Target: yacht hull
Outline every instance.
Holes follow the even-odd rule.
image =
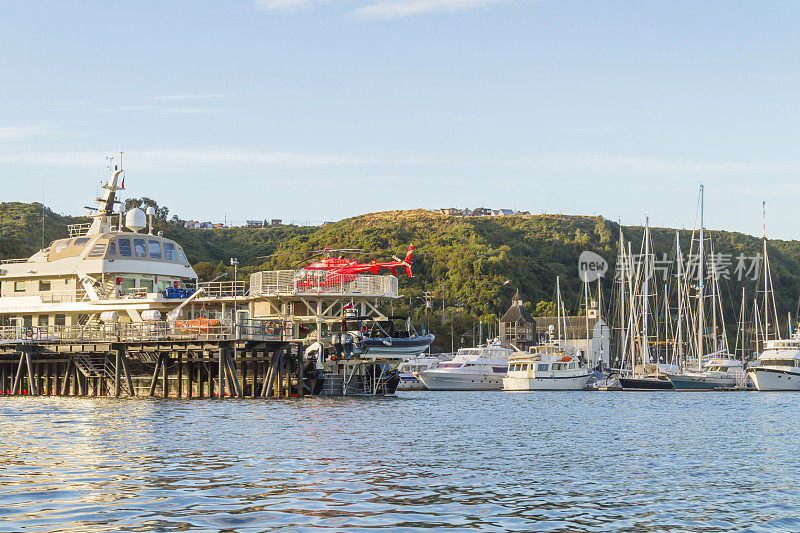
[[[474,391],[502,390],[503,386],[503,375],[477,374],[450,372],[422,372],[415,374],[428,390]]]
[[[503,380],[503,390],[515,392],[534,391],[556,391],[560,390],[569,391],[576,391],[584,389],[591,375],[587,374],[579,376],[551,377],[516,377],[506,376]]]
[[[365,356],[372,358],[400,358],[405,359],[418,356],[428,348],[435,338],[431,333],[427,335],[404,338],[391,338],[387,337],[373,338],[367,338],[362,341],[362,348]]]
[[[673,384],[667,379],[651,378],[645,377],[641,378],[623,377],[619,377],[619,383],[623,390],[628,391],[649,391],[670,390],[674,390]]]
[[[756,388],[760,391],[800,391],[800,372],[796,372],[771,368],[757,367],[749,370],[749,374]]]
[[[736,377],[710,376],[699,374],[694,375],[690,374],[668,374],[669,380],[676,390],[689,391],[710,391],[725,388],[733,388],[738,386]]]
[[[410,372],[400,372],[399,376],[400,380],[397,390],[411,391],[420,390],[426,390],[424,383],[416,377]]]

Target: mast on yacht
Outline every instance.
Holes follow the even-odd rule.
[[[644,266],[642,302],[643,324],[643,336],[641,344],[642,356],[642,363],[646,373],[649,362],[649,337],[648,324],[649,302],[649,288],[650,266],[650,240],[649,215],[646,215],[644,254]]]
[[[676,341],[673,352],[673,358],[677,361],[681,368],[685,368],[683,362],[683,330],[682,326],[683,316],[683,296],[682,292],[684,280],[682,252],[680,246],[680,233],[676,230],[676,240],[677,270],[677,297],[678,301]]]
[[[560,280],[560,276],[557,276],[557,303],[556,301],[557,309],[558,338],[559,342],[563,341],[562,340],[561,329],[561,299]]]
[[[697,333],[697,342],[698,370],[702,371],[702,363],[704,347],[703,339],[704,337],[704,280],[705,276],[704,267],[704,193],[704,187],[701,183],[700,188],[700,228],[698,253],[699,257],[698,274],[698,310]]]

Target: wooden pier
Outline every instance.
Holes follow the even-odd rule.
[[[303,353],[295,343],[280,341],[224,340],[195,341],[163,341],[67,343],[63,342],[27,342],[0,344],[0,395],[27,395],[203,398],[221,397],[256,398],[302,397],[321,387],[318,376],[302,360]]]

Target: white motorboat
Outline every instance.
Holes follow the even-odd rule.
[[[530,347],[529,352],[517,352],[511,358],[507,375],[503,379],[503,390],[510,391],[561,390],[584,390],[592,373],[587,364],[575,355],[573,351],[557,344]]]
[[[514,350],[502,347],[497,339],[493,343],[482,347],[466,348],[459,349],[451,361],[439,363],[435,368],[413,373],[429,390],[501,390],[503,385],[502,380],[507,374],[509,359]]]
[[[426,388],[422,381],[413,374],[437,367],[440,363],[452,360],[455,355],[451,353],[443,354],[428,354],[424,353],[400,364],[398,368],[399,371],[400,383],[397,390],[425,390]]]
[[[756,388],[760,391],[800,391],[800,330],[789,339],[779,339],[765,341],[763,351],[754,365],[748,368],[748,375],[752,380]]]

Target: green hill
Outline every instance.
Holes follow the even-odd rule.
[[[566,306],[579,313],[581,284],[577,274],[578,257],[583,250],[595,251],[612,264],[604,286],[605,302],[610,300],[620,226],[601,217],[546,215],[495,217],[452,217],[421,210],[367,214],[319,227],[285,226],[259,229],[233,228],[206,230],[186,229],[176,216],[170,221],[164,208],[157,226],[165,235],[181,243],[200,276],[207,279],[225,269],[230,257],[239,257],[241,276],[260,269],[295,268],[304,255],[282,255],[264,260],[258,256],[304,252],[321,248],[362,248],[371,255],[356,256],[364,260],[388,260],[392,255],[403,256],[409,244],[414,243],[414,279],[401,276],[400,285],[404,299],[393,306],[395,312],[409,312],[425,323],[423,291],[431,291],[435,297],[428,319],[434,332],[449,337],[449,325],[443,326],[441,317],[443,301],[448,321],[454,321],[455,344],[472,330],[478,318],[494,324],[498,315],[508,307],[512,294],[518,288],[535,313],[538,302],[540,311],[554,298],[556,275],[561,277]],[[0,258],[25,257],[39,249],[42,239],[42,209],[40,204],[0,203]],[[796,315],[800,283],[800,241],[770,241],[769,248],[780,319],[785,323],[788,311]],[[715,253],[726,254],[732,259],[731,275],[738,255],[750,257],[761,252],[761,239],[738,233],[711,231]],[[750,302],[758,283],[749,279],[744,284],[735,279],[720,281],[730,329],[738,314],[743,284]],[[83,219],[58,215],[45,209],[45,242],[66,235],[66,225]],[[652,230],[656,255],[667,254],[668,259],[674,256],[675,230],[658,228]],[[639,227],[623,227],[624,238],[631,240],[635,254],[639,250],[643,229]],[[681,239],[685,254],[692,233],[681,231]]]

